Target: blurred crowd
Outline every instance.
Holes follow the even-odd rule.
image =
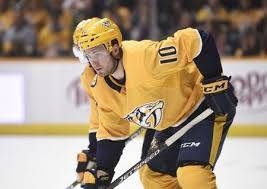
[[[219,50],[222,56],[248,57],[249,56],[267,56],[267,0],[164,0],[60,0],[0,0],[0,56],[11,57],[23,56],[40,57],[53,57],[72,56],[72,34],[75,27],[81,20],[96,16],[99,17],[110,17],[120,26],[124,40],[131,39],[137,40],[148,39],[160,40],[172,34],[178,29],[189,27],[193,27],[203,29],[210,32],[214,35]]]

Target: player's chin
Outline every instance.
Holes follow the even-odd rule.
[[[104,72],[100,72],[101,76],[105,77],[106,76],[111,75],[113,73],[111,71],[108,71]]]
[[[99,71],[101,72],[97,72],[97,73],[99,76],[104,77],[110,74],[103,72]]]

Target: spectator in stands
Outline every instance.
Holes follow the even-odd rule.
[[[221,25],[218,29],[218,31],[216,37],[216,45],[218,50],[221,55],[225,55],[229,52],[226,51],[228,51],[227,38],[227,28],[222,26]]]
[[[267,32],[265,32],[262,37],[261,50],[261,54],[262,56],[267,57]]]
[[[158,18],[157,22],[160,31],[160,35],[163,39],[166,35],[166,37],[173,33],[177,30],[177,25],[179,25],[178,21],[183,14],[185,10],[184,9],[184,1],[173,1],[175,0],[162,1],[158,0],[157,3],[157,13]]]
[[[184,29],[188,27],[193,27],[193,29],[196,25],[196,20],[194,14],[192,14],[192,13],[188,11],[184,11],[182,15],[180,15],[180,17],[178,19],[178,23],[179,27],[178,29]],[[177,30],[177,28],[175,29]]]
[[[254,27],[258,24],[259,20],[263,17],[263,13],[261,9],[253,7],[252,2],[252,0],[239,0],[239,8],[235,10],[233,10],[230,16],[230,19],[233,24],[237,26],[240,31],[242,32],[248,28],[250,27]]]
[[[128,7],[126,6],[122,6],[116,1],[113,2],[108,4],[106,8],[103,11],[101,17],[106,17],[110,18],[116,22],[121,29],[121,32],[125,40],[133,39],[131,38],[132,26],[132,13]]]
[[[252,1],[252,0],[189,0],[169,0],[165,1],[157,0],[153,1],[158,9],[153,10],[152,1],[148,0],[112,0],[108,1],[104,0],[30,0],[24,1],[12,0],[8,1],[4,0],[0,0],[0,55],[33,56],[36,50],[41,56],[54,56],[71,55],[71,34],[74,26],[82,20],[91,17],[109,17],[116,21],[122,30],[124,39],[128,39],[141,40],[147,38],[158,40],[168,36],[179,28],[192,27],[202,28],[210,32],[214,35],[219,50],[222,56],[231,56],[254,55],[258,54],[258,46],[260,46],[260,54],[267,54],[267,46],[266,42],[267,28],[267,0]],[[19,38],[15,32],[25,32],[27,27],[27,32],[31,31],[35,37],[31,38],[27,37],[24,41],[30,41],[34,46],[28,45],[25,49],[21,41],[16,38]],[[15,13],[9,6],[13,6],[16,4],[22,4],[26,5],[25,16],[18,17],[19,12]],[[251,36],[248,28],[257,32],[261,36],[257,39]],[[38,36],[38,43],[36,46],[36,36]],[[245,35],[249,39],[242,39]],[[11,40],[11,36],[17,40]],[[154,18],[157,22],[152,22]],[[23,23],[27,24],[22,27]],[[154,12],[155,17],[152,16]]]
[[[207,3],[207,0],[196,0],[198,1],[194,0],[181,0],[183,3],[184,10],[185,9],[189,11],[197,12],[197,10],[199,10],[203,5],[203,4]],[[178,0],[174,0],[172,1],[176,1]]]
[[[132,25],[132,16],[131,11],[127,8],[129,7],[121,6],[116,10],[116,13],[118,17],[118,22],[117,22],[121,30],[122,36],[124,36],[124,39],[131,39]]]
[[[226,9],[223,6],[220,1],[221,0],[208,0],[208,3],[203,6],[197,13],[197,21],[200,22],[204,22],[209,20],[219,22],[227,22],[228,20],[228,13]]]
[[[65,56],[70,54],[71,48],[71,30],[72,16],[71,12],[67,9],[63,9],[63,0],[48,0],[48,13],[49,15],[48,20],[46,24],[40,31],[38,35],[38,54],[42,56],[51,57]]]
[[[29,24],[25,18],[24,9],[21,7],[16,7],[14,13],[14,19],[11,26],[5,33],[3,39],[3,54],[6,56],[31,56],[35,55],[36,43],[36,34],[34,28]]]
[[[65,27],[60,21],[59,15],[51,15],[49,18],[48,24],[40,31],[38,38],[38,54],[42,56],[49,57],[53,57],[64,56],[68,55],[68,54],[70,50],[70,35],[71,37],[70,29]]]
[[[58,23],[63,27],[68,30],[71,30],[72,18],[73,20],[71,11],[67,9],[63,9],[63,0],[48,0],[47,10],[50,17],[49,19],[53,18],[57,18],[58,19]]]
[[[2,50],[3,38],[4,34],[6,31],[11,25],[13,21],[13,11],[9,9],[8,8],[8,1],[4,0],[0,0],[0,55],[2,54]]]
[[[231,11],[238,8],[238,3],[239,5],[238,1],[240,0],[220,0],[220,1],[223,5],[227,11]]]
[[[237,26],[230,22],[227,26],[228,26],[226,32],[227,41],[224,53],[223,55],[231,56],[235,55],[236,52],[239,47],[240,49],[240,41],[243,39],[240,39],[240,33]]]
[[[149,9],[149,1],[147,0],[139,0],[137,6],[135,10],[132,14],[132,20],[133,28],[131,32],[131,39],[140,40],[147,38],[151,34],[150,28],[151,30],[150,15],[151,11]]]
[[[263,16],[261,20],[260,20],[258,25],[257,26],[257,31],[260,35],[261,41],[260,39],[261,45],[261,55],[266,56],[267,56],[267,0],[263,0],[262,2],[262,6]]]
[[[81,20],[84,20],[93,17],[100,17],[103,10],[103,8],[105,5],[105,0],[64,0],[63,5],[63,10],[69,10],[73,16],[73,20],[72,23],[73,27],[77,25]]]
[[[241,42],[240,49],[238,49],[235,55],[239,57],[257,56],[261,55],[260,54],[260,44],[259,39],[257,33],[254,29],[255,28],[247,28],[241,35]]]
[[[35,0],[30,0],[27,5],[27,10],[25,13],[26,18],[28,22],[32,24],[35,28],[38,33],[42,27],[44,27],[47,21],[48,17],[48,12],[45,8],[44,6],[44,2],[43,1]]]
[[[196,27],[196,23],[195,14],[186,10],[182,12],[177,11],[181,8],[178,8],[179,6],[174,9],[175,11],[175,15],[177,15],[177,17],[175,16],[174,22],[168,29],[170,33],[174,33],[179,29],[184,29],[188,27]]]
[[[228,21],[228,13],[224,6],[222,5],[220,0],[208,0],[207,3],[202,6],[199,10],[196,15],[196,18],[200,28],[201,28],[212,33],[216,40],[216,43],[219,51],[221,55],[225,55],[227,52],[227,34],[226,36]]]

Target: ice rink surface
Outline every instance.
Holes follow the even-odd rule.
[[[76,153],[87,146],[87,136],[81,137],[54,137],[0,136],[0,148],[1,152],[0,159],[0,189],[63,189],[73,182],[76,177],[75,173],[76,159]],[[217,175],[218,187],[221,189],[267,189],[267,138],[227,138],[220,158],[215,169]],[[118,166],[114,178],[115,178],[139,161],[142,137],[135,139],[128,144],[125,149]],[[124,182],[117,187],[119,189],[143,189],[136,172]]]

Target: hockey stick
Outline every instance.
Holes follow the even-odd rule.
[[[200,114],[184,126],[170,137],[163,143],[159,145],[157,149],[148,155],[147,154],[146,158],[142,159],[137,163],[125,172],[111,183],[107,189],[112,189],[116,187],[144,165],[144,164],[148,163],[148,162],[159,154],[166,149],[172,144],[185,134],[185,133],[195,125],[203,120],[213,113],[213,112],[214,111],[209,108],[208,108]],[[176,126],[178,125],[174,125],[172,126]]]
[[[144,127],[139,127],[136,131],[129,136],[125,142],[125,146],[127,144],[135,138],[142,133],[145,129]]]
[[[125,142],[125,146],[127,144],[139,135],[146,129],[142,127],[139,127],[136,131],[129,136]],[[77,180],[75,181],[70,185],[65,189],[72,189],[77,186],[80,182],[78,182]]]
[[[75,186],[76,188],[76,184],[77,185],[81,182],[76,181],[78,180],[75,181],[65,189],[73,189]]]

